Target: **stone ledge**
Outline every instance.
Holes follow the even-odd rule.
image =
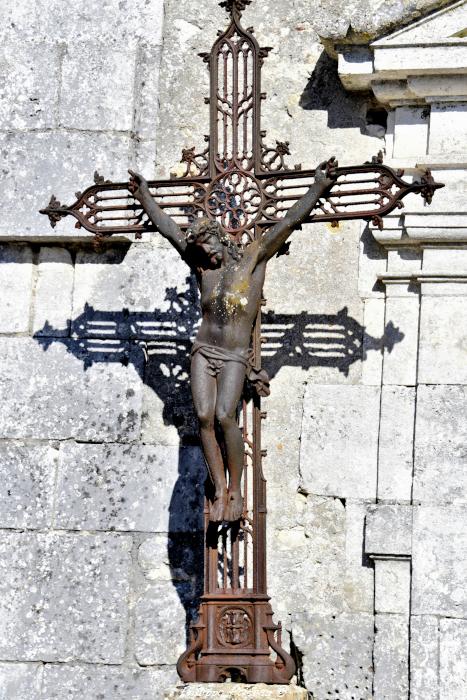
[[[223,684],[214,683],[210,684],[198,683],[180,684],[174,689],[168,692],[165,696],[166,700],[275,700],[276,698],[282,700],[307,700],[308,696],[307,690],[293,685],[276,685],[227,683]]]

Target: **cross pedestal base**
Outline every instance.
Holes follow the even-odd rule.
[[[279,684],[287,683],[292,677],[295,671],[295,664],[293,660],[281,646],[281,628],[273,623],[273,612],[266,594],[231,591],[217,594],[206,594],[202,596],[198,620],[191,626],[192,638],[187,651],[180,657],[177,667],[178,672],[183,681],[190,683],[223,683],[228,680],[235,684],[248,683]],[[271,653],[276,656],[273,660]]]
[[[189,685],[181,684],[171,691],[166,696],[166,700],[307,700],[308,696],[307,690],[294,685],[276,685],[229,683],[190,683]]]

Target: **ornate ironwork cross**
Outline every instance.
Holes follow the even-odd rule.
[[[261,68],[270,48],[260,48],[251,30],[241,27],[241,13],[252,0],[227,0],[219,4],[230,14],[230,24],[219,36],[210,53],[201,54],[210,69],[210,132],[205,150],[199,153],[193,147],[183,150],[181,162],[186,165],[183,177],[149,181],[151,192],[158,203],[185,231],[199,214],[217,220],[237,242],[247,245],[280,220],[314,181],[314,170],[288,169],[284,161],[289,151],[288,142],[277,142],[273,148],[265,144],[265,132],[261,130]],[[209,504],[205,508],[205,585],[197,622],[192,625],[191,643],[178,662],[179,675],[186,681],[218,682],[229,678],[251,682],[282,683],[289,681],[295,670],[294,660],[282,649],[280,627],[273,623],[266,582],[266,482],[262,472],[261,424],[265,417],[257,396],[244,398],[240,417],[245,445],[243,490],[244,494],[243,518],[239,523],[220,526],[209,522]],[[383,217],[402,204],[401,200],[410,193],[420,193],[429,204],[438,185],[427,171],[419,182],[407,183],[378,157],[361,166],[339,167],[335,183],[306,221],[315,222],[357,219],[370,220],[381,226]],[[63,217],[70,215],[76,218],[76,225],[94,233],[100,239],[119,233],[135,233],[139,238],[143,231],[155,230],[140,205],[133,197],[126,183],[111,183],[96,174],[95,184],[77,195],[77,200],[72,206],[63,206],[54,196],[45,210],[53,227]],[[261,368],[261,324],[259,316],[252,337],[255,367]]]

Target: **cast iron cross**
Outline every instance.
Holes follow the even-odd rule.
[[[288,142],[276,142],[275,147],[267,147],[261,125],[261,68],[270,48],[260,48],[251,30],[241,27],[241,13],[252,0],[226,0],[220,4],[230,13],[231,21],[226,31],[221,31],[210,53],[201,55],[210,69],[210,132],[205,150],[198,154],[195,148],[184,149],[181,162],[186,165],[183,177],[149,181],[150,192],[161,208],[185,231],[199,215],[217,220],[236,242],[246,246],[283,218],[292,205],[300,199],[314,182],[315,170],[287,169],[284,158],[289,153]],[[264,417],[258,396],[245,397],[240,415],[245,447],[243,478],[243,517],[239,522],[218,525],[209,521],[209,504],[205,509],[205,585],[197,622],[192,627],[190,645],[177,664],[179,673],[185,681],[219,682],[226,679],[273,683],[287,683],[296,669],[293,659],[281,648],[280,627],[273,623],[266,583],[266,483],[262,472],[261,423]],[[401,201],[408,193],[421,193],[428,203],[438,185],[427,171],[418,183],[406,183],[377,157],[362,166],[337,167],[335,181],[306,221],[336,223],[341,220],[364,219],[382,226],[382,218],[395,208],[403,206]],[[111,183],[96,175],[95,184],[77,195],[77,201],[70,207],[62,206],[54,196],[43,213],[48,215],[53,227],[63,216],[72,215],[77,219],[76,225],[94,233],[100,239],[119,233],[134,233],[139,238],[144,231],[156,230],[129,188],[129,183]],[[258,371],[261,367],[261,324],[259,315],[252,334],[253,362]]]

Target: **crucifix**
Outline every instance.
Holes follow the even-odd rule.
[[[262,290],[268,259],[288,252],[287,239],[302,223],[327,221],[336,226],[340,220],[364,219],[382,227],[382,218],[396,208],[409,193],[420,193],[428,204],[439,186],[427,170],[418,182],[409,183],[382,163],[381,154],[361,166],[340,167],[332,157],[315,169],[288,168],[284,157],[290,154],[287,141],[268,148],[261,128],[261,69],[270,49],[259,47],[252,30],[241,27],[242,10],[253,0],[226,0],[220,3],[229,13],[230,23],[225,31],[220,31],[210,53],[200,54],[210,70],[210,132],[205,150],[185,149],[181,155],[185,168],[184,176],[146,182],[143,176],[131,171],[128,183],[112,183],[95,174],[95,184],[78,195],[73,206],[62,206],[54,195],[44,212],[53,226],[67,214],[76,218],[76,226],[94,233],[99,241],[118,233],[158,232],[169,240],[196,276],[201,295],[202,322],[191,352],[191,382],[193,399],[200,426],[200,435],[211,484],[207,489],[204,514],[205,551],[204,564],[204,590],[196,623],[192,623],[190,645],[178,661],[178,672],[185,682],[213,682],[232,681],[288,683],[295,671],[295,662],[282,647],[280,624],[275,625],[266,586],[266,484],[262,468],[261,423],[267,416],[261,409],[261,397],[269,394],[269,380],[261,365],[261,320]]]

